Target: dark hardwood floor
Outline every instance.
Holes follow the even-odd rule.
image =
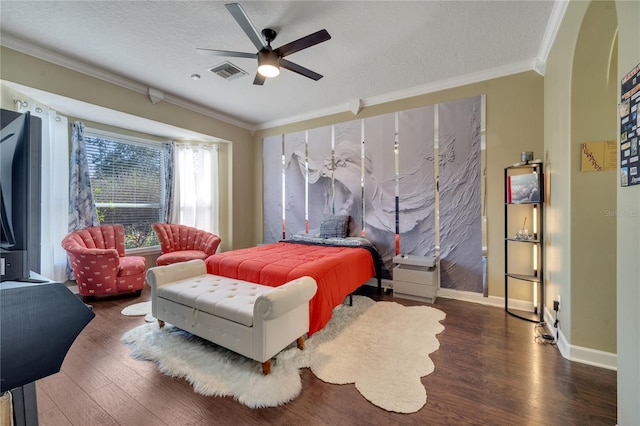
[[[119,313],[123,307],[149,299],[150,290],[146,288],[140,298],[130,297],[92,301],[96,316],[74,343],[63,364],[61,372],[37,382],[39,420],[41,426],[87,425],[169,425],[173,426],[196,425],[413,425],[515,425],[528,424],[551,425],[616,425],[616,372],[564,360],[555,346],[535,342],[535,324],[509,316],[500,308],[441,298],[433,305],[446,313],[445,330],[438,337],[441,347],[431,356],[436,370],[422,379],[427,393],[427,403],[418,413],[401,414],[384,411],[365,400],[352,385],[331,385],[318,380],[308,368],[301,370],[303,390],[296,400],[278,408],[250,409],[230,398],[205,397],[195,393],[186,381],[162,375],[154,363],[131,360],[128,349],[119,340],[125,332],[144,323],[143,317],[125,317]],[[401,299],[394,299],[407,306],[417,303]],[[364,291],[373,298],[378,299],[374,291]],[[380,300],[394,300],[388,295],[382,295]]]

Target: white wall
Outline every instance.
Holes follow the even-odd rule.
[[[640,257],[640,191],[640,185],[623,188],[617,185],[617,208],[619,213],[617,227],[617,314],[618,370],[618,425],[640,425]],[[618,83],[623,76],[640,62],[640,1],[616,1],[618,24]]]

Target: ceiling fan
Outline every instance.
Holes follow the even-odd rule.
[[[294,53],[331,39],[330,34],[324,29],[318,31],[274,49],[271,46],[271,42],[275,39],[277,34],[275,30],[266,27],[259,33],[238,2],[224,5],[259,51],[255,53],[249,53],[201,48],[196,49],[199,53],[204,55],[249,58],[258,58],[258,71],[252,84],[263,85],[266,78],[278,76],[282,67],[316,81],[324,76],[283,58]]]

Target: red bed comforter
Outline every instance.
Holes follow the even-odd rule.
[[[206,264],[208,273],[276,287],[301,276],[310,276],[316,280],[318,288],[316,294],[310,301],[310,323],[309,336],[324,327],[331,318],[333,308],[343,302],[344,298],[376,274],[375,267],[371,253],[366,249],[359,247],[341,247],[279,242],[277,243],[220,253],[207,257]]]

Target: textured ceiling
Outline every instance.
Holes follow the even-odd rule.
[[[212,114],[254,129],[315,115],[349,110],[349,104],[361,100],[366,104],[404,94],[414,94],[450,81],[464,81],[478,75],[492,76],[534,68],[544,42],[548,22],[552,16],[553,1],[294,1],[240,2],[243,8],[258,30],[268,27],[278,30],[278,37],[272,44],[277,47],[323,28],[331,34],[332,39],[286,58],[325,76],[316,82],[284,69],[278,78],[267,80],[263,86],[252,85],[257,66],[255,59],[207,57],[195,53],[198,47],[254,53],[256,49],[220,1],[2,1],[0,5],[2,44],[25,51],[24,46],[41,48],[74,64],[79,62],[112,75],[165,92],[167,102],[173,99],[210,110]],[[229,82],[206,70],[227,60],[250,74]],[[200,80],[189,79],[194,72],[203,76]]]

